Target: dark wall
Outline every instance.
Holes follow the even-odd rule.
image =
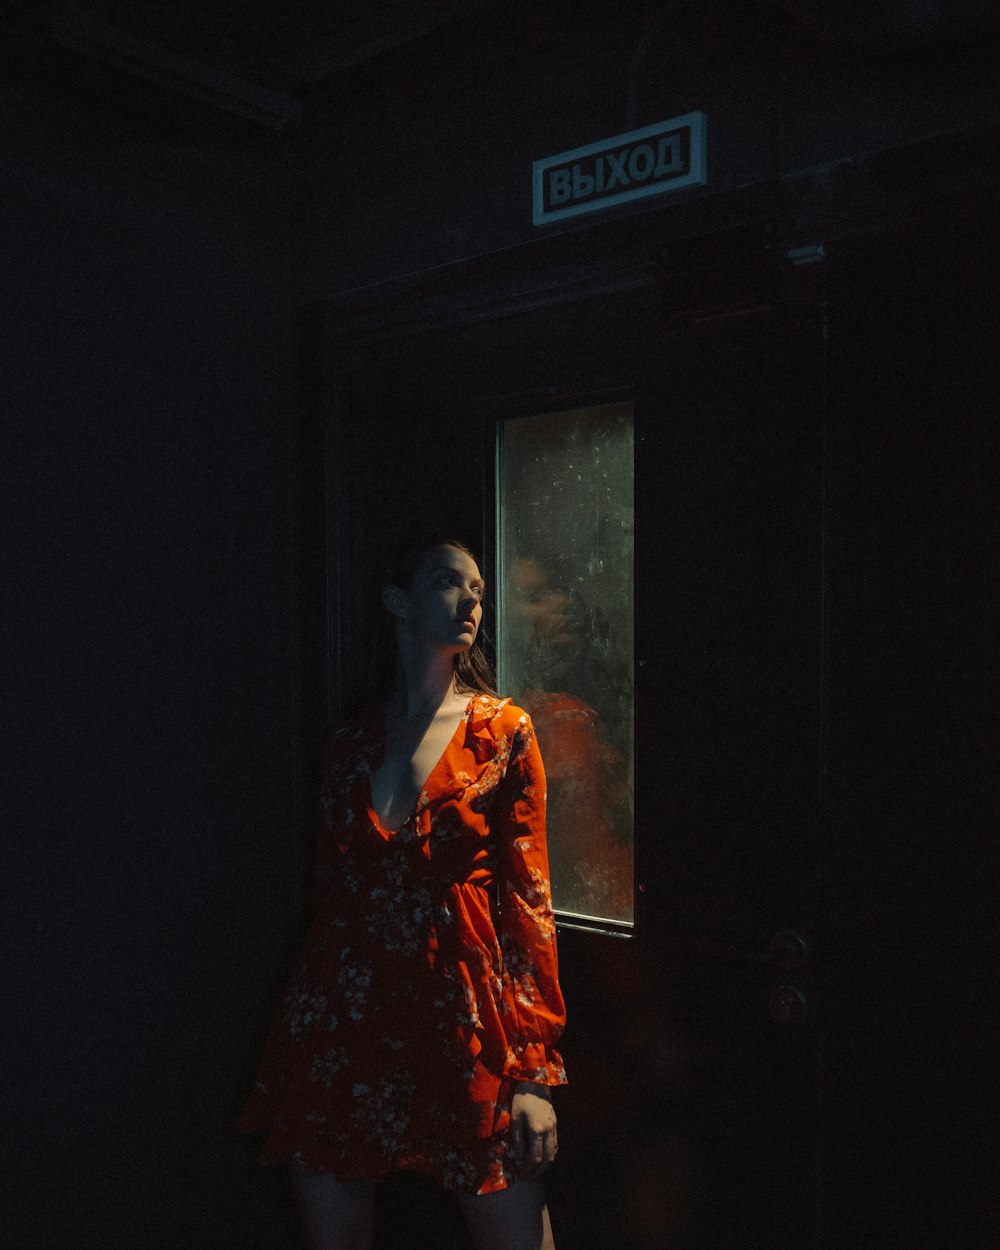
[[[296,439],[292,387],[294,343],[287,261],[290,168],[281,144],[176,112],[146,114],[113,91],[98,99],[12,80],[3,87],[4,130],[0,158],[2,304],[3,726],[5,920],[10,928],[12,1053],[5,1059],[5,1242],[22,1247],[276,1245],[259,1175],[232,1128],[297,913],[302,864],[297,602],[293,582]]]
[[[14,1246],[270,1247],[293,1244],[276,1180],[268,1180],[232,1127],[294,941],[305,865],[322,674],[322,483],[317,475],[323,388],[296,397],[296,308],[375,282],[547,237],[530,225],[531,160],[695,108],[709,114],[709,186],[677,198],[687,225],[664,235],[699,234],[698,202],[805,171],[809,191],[780,205],[775,219],[787,244],[813,243],[850,209],[829,199],[841,168],[931,136],[973,132],[997,117],[996,69],[973,44],[957,50],[944,37],[883,47],[851,45],[791,21],[760,26],[731,15],[721,24],[648,19],[642,4],[581,5],[579,20],[482,18],[351,72],[312,92],[296,145],[177,107],[145,107],[116,84],[80,93],[57,81],[4,83],[0,173],[3,291],[0,396],[3,553],[4,828],[13,1036],[6,1097],[5,1220]],[[890,219],[861,177],[860,217]],[[901,165],[909,188],[931,184],[933,164]],[[616,220],[624,242],[641,216],[625,210]],[[842,872],[853,880],[864,870],[844,850]],[[953,945],[973,942],[968,924]]]

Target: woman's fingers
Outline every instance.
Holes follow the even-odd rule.
[[[522,1170],[523,1179],[534,1180],[539,1178],[555,1159],[557,1148],[554,1129],[549,1131],[538,1131],[531,1133],[528,1139],[528,1147]]]
[[[510,1152],[522,1177],[529,1180],[538,1179],[555,1159],[558,1149],[558,1143],[555,1116],[550,1104],[539,1101],[539,1105],[520,1108],[512,1118],[509,1145]]]
[[[552,1128],[535,1134],[532,1140],[531,1160],[537,1169],[543,1170],[554,1162],[558,1150],[557,1135],[554,1125]]]

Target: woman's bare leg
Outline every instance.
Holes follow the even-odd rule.
[[[485,1195],[459,1194],[459,1201],[473,1240],[476,1250],[554,1250],[554,1243],[542,1183],[521,1180],[501,1191]]]
[[[373,1241],[374,1223],[374,1183],[367,1181],[341,1181],[326,1173],[297,1173],[293,1171],[291,1177],[304,1230],[307,1250],[370,1250]]]

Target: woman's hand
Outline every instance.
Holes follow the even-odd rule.
[[[551,1092],[548,1086],[519,1081],[515,1086],[512,1102],[509,1138],[509,1152],[521,1177],[527,1180],[537,1180],[554,1160],[558,1149],[555,1111],[551,1099]]]

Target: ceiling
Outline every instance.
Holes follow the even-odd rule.
[[[234,0],[80,0],[74,7],[134,36],[270,88],[291,92],[428,34],[435,29],[484,8],[486,0],[276,0],[270,5],[239,3]]]
[[[821,45],[897,51],[931,41],[969,44],[1000,33],[1000,9],[995,0],[835,0],[343,0],[275,0],[269,5],[236,0],[16,0],[13,31],[36,48],[53,45],[92,62],[98,62],[276,128],[301,118],[301,102],[317,87],[351,68],[459,25],[506,46],[554,42],[563,31],[592,20],[630,30],[641,40],[644,25],[666,19],[707,50],[728,42],[746,49],[747,42],[795,39]]]
[[[269,5],[236,0],[52,0],[40,6],[37,2],[24,8],[46,10],[54,23],[86,22],[113,29],[273,89],[292,92],[455,22],[491,18],[509,28],[537,24],[539,15],[556,25],[604,10],[606,19],[627,18],[628,11],[663,10],[691,19],[692,11],[710,15],[713,26],[721,20],[745,21],[755,10],[765,19],[777,11],[823,39],[888,44],[914,38],[929,38],[996,21],[996,0],[887,0],[877,5],[868,0],[703,0],[693,5],[685,0],[415,0],[275,0]]]

